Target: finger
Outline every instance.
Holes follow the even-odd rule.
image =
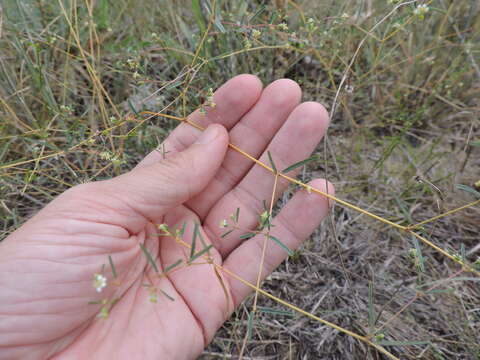
[[[282,79],[274,82],[265,89],[256,105],[233,127],[229,134],[231,142],[254,157],[259,157],[276,133],[285,122],[290,114],[299,103],[301,96],[301,90],[297,83],[288,79]],[[214,204],[240,181],[253,165],[251,161],[232,149],[229,149],[222,165],[215,177],[205,190],[189,201],[187,205],[198,214],[202,220]]]
[[[206,345],[210,342],[214,334],[233,310],[233,305],[229,294],[228,281],[222,277],[221,272],[215,272],[214,267],[206,261],[206,257],[210,257],[214,263],[221,264],[221,257],[215,249],[211,248],[208,252],[192,261],[191,265],[187,266],[185,259],[190,259],[193,250],[177,243],[172,237],[162,237],[160,244],[160,255],[162,262],[165,266],[172,265],[183,259],[181,264],[168,273],[168,277],[203,329]],[[169,224],[175,224],[173,228],[184,228],[182,240],[191,246],[195,236],[195,255],[211,243],[200,225],[197,229],[194,224],[199,222],[198,217],[192,212],[183,207],[179,207],[167,214],[164,221]]]
[[[252,106],[256,103],[260,96],[262,91],[262,83],[255,75],[243,74],[235,77],[228,81],[217,90],[214,95],[215,108],[209,108],[206,114],[202,115],[198,109],[187,118],[191,121],[206,128],[209,124],[216,123],[223,125],[227,130],[233,127]],[[168,155],[181,151],[193,144],[201,133],[201,131],[183,122],[173,130],[162,145]],[[137,166],[142,166],[149,165],[162,160],[164,157],[160,151],[154,150],[143,159]]]
[[[224,258],[239,244],[241,233],[238,229],[222,239],[220,235],[226,230],[219,227],[219,223],[240,208],[240,218],[238,224],[239,229],[254,229],[258,223],[258,217],[264,210],[264,201],[270,204],[274,182],[274,176],[265,169],[259,166],[254,166],[240,183],[220,200],[211,210],[204,223],[211,233],[212,238],[217,249],[218,249]],[[277,168],[281,170],[308,157],[316,147],[323,136],[328,125],[328,114],[321,104],[313,102],[308,102],[300,105],[293,111],[286,122],[279,131],[268,147]],[[276,191],[275,199],[289,186],[286,180],[279,178]],[[269,164],[268,154],[265,151],[260,159],[263,163]],[[294,176],[296,171],[288,175]]]
[[[270,234],[279,240],[291,250],[296,249],[319,225],[328,213],[330,206],[327,198],[321,195],[301,190],[294,196],[273,220]],[[260,234],[245,242],[232,252],[224,262],[224,267],[250,283],[255,284],[262,264],[262,279],[269,275],[287,256],[287,252],[269,238],[263,263],[261,258],[265,236]],[[227,275],[230,286],[232,296],[235,306],[239,305],[253,289]],[[313,180],[309,185],[330,194],[334,193],[333,185],[328,182],[328,190],[326,181],[322,179]]]
[[[166,159],[147,166],[136,168],[127,173],[110,180],[89,184],[97,187],[97,194],[100,189],[104,203],[108,198],[108,204],[104,205],[107,217],[110,208],[116,212],[114,218],[122,220],[124,226],[131,232],[136,233],[144,227],[146,221],[157,223],[161,222],[162,216],[169,210],[183,203],[203,189],[210,182],[223,160],[228,144],[228,135],[224,127],[220,125],[214,124],[208,127],[192,146]]]

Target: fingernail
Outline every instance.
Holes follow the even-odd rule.
[[[216,126],[214,126],[210,125],[206,130],[204,130],[200,137],[199,137],[195,143],[196,144],[207,144],[211,142],[216,138],[218,134],[218,130]]]

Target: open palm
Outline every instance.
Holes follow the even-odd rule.
[[[263,90],[260,81],[252,75],[240,75],[229,81],[216,92],[214,99],[216,106],[203,115],[196,111],[188,119],[208,128],[203,134],[187,124],[179,125],[166,140],[163,147],[167,152],[152,151],[134,170],[113,179],[80,185],[62,194],[0,244],[0,359],[34,359],[55,357],[69,359],[99,358],[190,359],[198,356],[233,310],[250,292],[249,288],[198,258],[195,265],[178,267],[164,276],[159,276],[143,254],[140,244],[154,257],[159,273],[168,266],[189,257],[191,251],[160,232],[155,224],[167,224],[171,230],[186,225],[183,241],[191,242],[196,222],[205,243],[214,245],[210,251],[214,261],[250,282],[255,283],[259,269],[264,238],[261,234],[245,241],[239,236],[257,227],[264,201],[270,202],[274,179],[271,174],[227,147],[229,140],[253,156],[267,162],[267,148],[272,155],[278,168],[284,168],[307,157],[322,138],[328,123],[328,116],[321,104],[310,102],[300,104],[301,92],[297,84],[289,80],[278,80]],[[272,221],[271,233],[293,250],[316,228],[328,211],[328,201],[321,196],[299,191]],[[282,248],[271,242],[267,249],[261,277],[267,276],[287,255]],[[240,208],[238,228],[225,237],[219,236],[226,231],[218,225],[238,208]],[[107,287],[98,293],[91,284],[95,273],[103,273],[108,279]],[[87,305],[92,300],[103,301],[110,314],[104,320],[96,317],[103,304]],[[287,188],[287,182],[278,181],[277,197]],[[326,181],[314,180],[312,186],[325,190]],[[113,278],[108,256],[115,264],[117,278]],[[151,301],[153,293],[158,296],[156,304]],[[113,307],[108,306],[113,299],[117,300]]]

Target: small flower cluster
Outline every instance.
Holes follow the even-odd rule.
[[[209,88],[207,95],[207,98],[203,105],[201,106],[200,110],[200,114],[205,115],[206,113],[206,109],[207,107],[211,108],[215,108],[216,107],[216,103],[214,101],[214,92],[212,88]]]
[[[420,4],[422,5],[418,5],[413,12],[413,14],[422,20],[425,18],[425,14],[428,13],[429,9],[429,7],[425,4]]]
[[[101,159],[110,161],[115,165],[120,165],[125,163],[125,160],[121,159],[119,156],[112,153],[108,151],[104,151],[99,154],[99,155]]]
[[[107,285],[107,278],[103,275],[99,273],[95,273],[93,279],[93,286],[97,292],[101,292]]]

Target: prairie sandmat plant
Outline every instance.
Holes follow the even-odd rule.
[[[156,255],[140,244],[151,277],[167,277],[200,263],[213,269],[227,299],[231,296],[224,281],[239,282],[253,290],[253,294],[240,305],[200,358],[206,359],[480,359],[480,167],[480,2],[471,0],[360,0],[356,1],[306,0],[246,1],[228,0],[52,0],[4,0],[0,5],[0,203],[2,239],[59,194],[77,184],[110,178],[131,169],[153,148],[166,157],[171,150],[161,142],[179,124],[203,130],[202,121],[221,104],[215,99],[215,88],[239,73],[255,74],[266,84],[281,78],[293,79],[303,88],[303,99],[322,102],[330,113],[330,131],[312,156],[288,164],[269,147],[261,158],[244,151],[241,139],[231,139],[230,150],[249,165],[270,173],[272,188],[257,213],[255,227],[242,228],[245,204],[240,202],[215,225],[219,241],[260,239],[262,259],[254,281],[247,280],[217,262],[197,223],[186,223],[173,227],[158,223],[158,236],[184,248],[184,256],[160,269]],[[335,205],[329,217],[299,249],[291,248],[275,234],[274,219],[294,192],[301,189],[311,196],[328,197]],[[121,286],[125,274],[119,273],[115,257],[107,253],[90,279],[97,296],[84,305],[98,310],[92,321],[105,321],[119,299],[106,290]],[[265,253],[275,246],[283,250],[289,258],[263,282],[261,274]],[[176,302],[167,290],[145,283],[149,296],[148,306],[156,306],[160,296]],[[336,194],[309,183],[310,178],[326,178],[335,185]],[[200,122],[186,116],[196,109]],[[297,214],[289,214],[288,223],[295,224]],[[279,184],[288,189],[282,195],[277,192]]]

